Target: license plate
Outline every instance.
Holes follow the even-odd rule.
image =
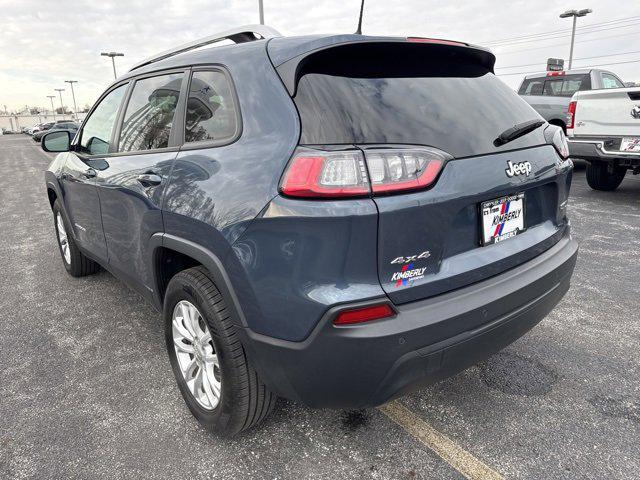
[[[490,245],[507,239],[515,236],[524,231],[524,192],[513,195],[481,203],[483,245]]]
[[[640,138],[623,138],[620,147],[620,151],[636,152],[640,152]]]

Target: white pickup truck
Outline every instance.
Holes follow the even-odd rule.
[[[551,71],[537,74],[527,75],[524,79],[518,91],[519,95],[528,103],[546,120],[551,124],[562,127],[566,133],[566,118],[569,102],[574,92],[600,89],[623,88],[625,83],[612,72],[599,69],[576,69],[565,71]]]
[[[619,186],[628,170],[636,174],[640,173],[640,87],[579,91],[572,96],[567,115],[567,132],[571,157],[587,161],[587,181],[591,188],[598,190],[614,190]]]

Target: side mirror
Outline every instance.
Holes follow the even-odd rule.
[[[49,152],[55,153],[62,152],[66,152],[70,150],[71,136],[70,131],[56,131],[47,133],[42,137],[41,141],[41,145],[44,151]]]

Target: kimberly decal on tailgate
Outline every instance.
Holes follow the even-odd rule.
[[[423,278],[427,267],[419,268],[413,268],[413,263],[403,266],[400,272],[393,273],[391,280],[396,282],[395,286],[398,287],[402,285],[405,286],[410,279],[412,281],[416,279]]]

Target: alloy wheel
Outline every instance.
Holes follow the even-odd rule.
[[[172,332],[173,342],[180,370],[190,392],[200,406],[207,410],[214,410],[219,403],[221,394],[221,375],[219,361],[209,330],[204,319],[195,305],[183,299],[174,306],[172,318]]]
[[[60,245],[64,260],[69,266],[71,263],[71,256],[67,233],[64,224],[61,213],[58,213],[56,217],[57,228],[58,238]]]

